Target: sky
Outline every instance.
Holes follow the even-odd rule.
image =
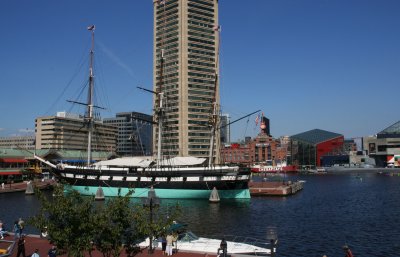
[[[234,120],[260,109],[270,120],[272,135],[277,138],[284,135],[293,135],[317,128],[342,134],[347,138],[374,135],[399,120],[400,58],[400,0],[219,0],[219,24],[221,28],[220,70],[221,109]],[[86,99],[86,93],[80,91],[87,77],[90,34],[86,29],[88,25],[95,24],[95,80],[99,105],[107,108],[100,116],[113,118],[117,112],[135,111],[152,114],[152,96],[136,87],[152,88],[153,38],[153,13],[152,0],[58,0],[1,0],[0,8],[0,136],[24,135],[33,133],[36,117],[54,115],[58,111],[83,112],[65,100]],[[231,141],[259,134],[254,115],[231,125]]]

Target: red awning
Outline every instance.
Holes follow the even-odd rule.
[[[18,158],[0,158],[0,162],[7,163],[27,163],[28,161],[24,159]]]
[[[6,171],[1,171],[0,169],[0,176],[9,175],[22,175],[22,172],[20,171],[14,170],[10,171],[12,170]]]

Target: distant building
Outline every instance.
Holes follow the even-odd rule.
[[[228,163],[233,163],[246,165],[250,165],[256,163],[265,163],[274,165],[285,160],[286,160],[286,149],[281,148],[279,141],[273,138],[269,133],[269,120],[263,116],[260,125],[260,133],[253,139],[246,137],[244,144],[233,144],[227,145],[221,150],[221,155],[223,162]]]
[[[220,118],[220,132],[221,144],[225,144],[230,142],[230,125],[228,125],[230,122],[230,118],[229,114],[222,114]]]
[[[363,140],[363,146],[366,153],[371,157],[375,159],[376,165],[382,167],[386,167],[388,160],[393,158],[396,155],[400,155],[400,121],[399,121],[386,128],[374,136],[364,137]]]
[[[146,114],[135,112],[120,112],[122,113],[117,113],[115,118],[106,118],[103,120],[104,124],[114,125],[117,129],[117,140],[116,153],[120,156],[147,156],[152,155],[152,133],[153,125],[152,116]]]
[[[326,155],[334,155],[339,156],[343,155],[344,135],[339,134],[318,129],[314,129],[309,131],[294,135],[290,137],[291,141],[290,145],[291,157],[289,161],[290,164],[295,165],[302,169],[307,169],[314,168],[322,166],[322,157]],[[347,157],[347,163],[348,161],[348,155]]]
[[[250,146],[247,144],[232,143],[232,144],[225,145],[221,150],[221,159],[222,163],[232,163],[236,164],[249,165],[251,164],[250,151]]]
[[[19,149],[34,150],[35,148],[35,135],[28,135],[24,136],[18,136],[4,137],[0,137],[0,148],[5,148],[14,149],[21,148]]]
[[[36,143],[36,149],[72,150],[87,151],[88,140],[87,136],[88,132],[88,128],[84,118],[81,116],[64,112],[58,112],[56,116],[37,117],[35,121]],[[117,130],[113,125],[105,124],[100,120],[94,120],[94,130],[92,140],[92,150],[96,151],[115,152],[116,148],[116,138]]]

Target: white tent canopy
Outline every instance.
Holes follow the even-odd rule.
[[[206,160],[206,158],[190,157],[174,157],[174,158],[163,160],[160,162],[160,166],[190,166],[199,165],[203,164]]]
[[[152,157],[146,156],[142,156],[144,157],[126,157],[118,158],[110,160],[102,161],[95,163],[95,166],[116,166],[135,167],[147,167],[153,163]]]

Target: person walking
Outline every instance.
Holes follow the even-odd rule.
[[[21,236],[24,228],[24,220],[21,219],[23,218],[19,218],[18,222],[19,228],[19,236]]]
[[[15,239],[20,238],[20,228],[17,220],[16,222],[15,220],[13,228],[14,236],[14,240],[17,240]]]
[[[172,255],[173,243],[173,239],[175,238],[173,238],[172,234],[168,234],[166,238],[167,245],[166,246],[166,252],[167,256],[171,256]]]
[[[36,248],[35,251],[31,256],[32,257],[40,257],[39,252],[38,248],[37,250]]]
[[[49,249],[48,253],[48,257],[56,257],[57,253],[57,250],[55,245],[54,245],[50,248],[52,249]]]
[[[18,247],[17,256],[15,257],[19,257],[22,253],[22,257],[26,257],[25,248],[25,236],[22,235],[19,239],[18,242]]]
[[[162,251],[163,255],[166,255],[166,251],[167,241],[164,233],[161,238]]]
[[[345,257],[354,257],[354,256],[351,251],[349,247],[346,245],[345,246],[344,244],[343,249],[345,252]]]
[[[0,239],[4,239],[4,234],[5,232],[3,227],[3,223],[0,219]]]

